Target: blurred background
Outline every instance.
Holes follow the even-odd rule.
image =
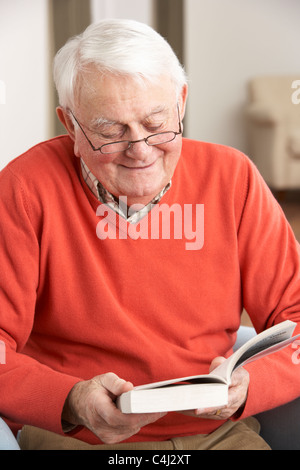
[[[185,133],[187,137],[230,145],[249,154],[244,110],[247,102],[248,84],[252,78],[261,75],[294,75],[300,80],[300,0],[12,0],[0,0],[0,108],[0,168],[31,146],[60,132],[55,114],[56,96],[52,81],[52,60],[54,54],[70,36],[80,33],[89,23],[108,17],[118,17],[135,19],[150,24],[169,40],[183,63],[189,76],[189,101],[185,124]]]
[[[184,66],[189,77],[189,98],[184,127],[185,137],[218,143],[235,147],[249,155],[255,162],[284,209],[300,241],[300,99],[300,51],[300,0],[294,0],[0,0],[0,168],[35,144],[64,132],[56,117],[57,98],[52,79],[52,61],[55,53],[70,37],[83,31],[88,24],[110,17],[129,18],[144,22],[152,26],[168,39]],[[260,77],[270,77],[271,81],[260,82]]]
[[[3,87],[0,111],[0,162],[1,166],[37,142],[55,135],[59,131],[54,111],[56,103],[52,80],[51,62],[54,54],[70,36],[80,33],[89,23],[108,17],[118,17],[135,19],[150,24],[169,40],[186,68],[190,81],[189,102],[185,123],[185,136],[193,138],[226,144],[248,152],[244,111],[247,100],[247,87],[250,80],[257,75],[294,75],[300,79],[300,0],[12,0],[0,0],[0,81]]]

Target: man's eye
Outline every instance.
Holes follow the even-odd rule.
[[[114,133],[95,133],[95,137],[96,135],[98,139],[103,140],[111,141],[118,140],[122,138],[123,134],[122,132],[116,132]]]
[[[159,124],[155,125],[147,125],[146,127],[148,131],[153,133],[158,132],[160,132],[163,128],[164,127],[163,124]]]
[[[110,141],[116,140],[121,137],[120,136],[120,135],[113,134],[107,135],[102,134],[99,136],[101,139],[108,140],[112,140]]]

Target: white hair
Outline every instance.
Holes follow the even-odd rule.
[[[153,82],[163,75],[169,76],[174,83],[178,94],[186,83],[186,76],[183,68],[174,52],[166,40],[148,25],[131,20],[109,19],[91,25],[81,34],[70,39],[57,53],[54,60],[54,78],[59,98],[60,105],[65,108],[74,106],[74,93],[77,79],[79,74],[85,71],[88,65],[93,64],[104,74],[123,75],[144,81]]]

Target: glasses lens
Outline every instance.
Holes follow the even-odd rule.
[[[175,139],[177,133],[173,132],[163,132],[165,133],[160,133],[149,136],[146,140],[147,145],[152,146],[167,143]],[[129,141],[122,141],[118,142],[105,144],[101,147],[101,153],[106,154],[110,154],[114,153],[123,152],[127,150],[130,146],[131,142]]]
[[[147,144],[150,145],[157,145],[166,143],[171,141],[175,139],[176,135],[174,132],[163,132],[165,133],[161,133],[149,136],[147,139]]]

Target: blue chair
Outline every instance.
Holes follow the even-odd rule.
[[[300,396],[299,398],[282,406],[266,411],[255,416],[258,420],[261,426],[261,430],[260,434],[273,450],[300,450]],[[254,328],[241,326],[238,332],[235,349],[239,347],[256,334]]]
[[[4,421],[0,418],[0,450],[20,450],[20,448],[13,434],[10,429]]]

